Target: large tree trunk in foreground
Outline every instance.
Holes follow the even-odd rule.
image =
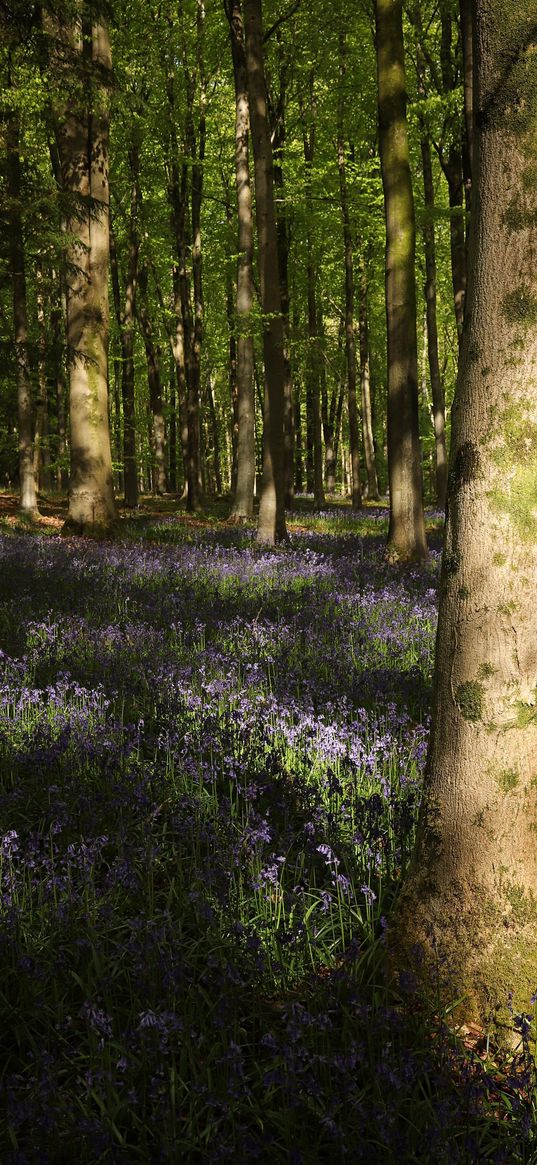
[[[111,74],[111,58],[108,32],[104,22],[94,22],[91,29],[90,62],[85,59],[88,46],[83,38],[81,25],[74,23],[69,48],[81,73],[89,66],[98,88],[98,109],[92,112],[83,106],[69,112],[59,131],[63,187],[76,203],[68,224],[70,264],[77,271],[69,277],[67,290],[67,325],[70,356],[70,415],[71,469],[69,491],[69,509],[65,530],[78,533],[108,527],[116,516],[114,500],[108,413],[108,345],[109,323],[108,293],[109,248],[108,127],[108,101],[106,90]]]
[[[469,297],[453,419],[446,541],[443,562],[432,725],[424,804],[413,865],[398,906],[392,942],[400,966],[411,960],[412,944],[419,942],[425,953],[420,975],[427,974],[436,998],[438,979],[445,999],[458,998],[460,1018],[475,1018],[510,1042],[513,1015],[527,1012],[537,981],[537,608],[534,597],[537,572],[537,190],[534,179],[534,145],[537,122],[533,31],[537,24],[537,0],[511,8],[499,0],[477,0],[475,29],[477,107]]]
[[[281,307],[277,235],[274,201],[272,152],[265,94],[261,0],[244,0],[246,22],[246,52],[250,113],[255,170],[256,214],[263,323],[263,346],[265,379],[264,408],[263,475],[257,536],[259,541],[271,544],[286,538],[284,498],[284,459],[283,436],[284,401],[284,337]]]
[[[28,346],[28,320],[27,313],[24,245],[21,212],[21,173],[19,143],[19,116],[14,112],[9,116],[6,135],[8,154],[7,179],[9,236],[17,392],[19,444],[20,513],[30,519],[38,515],[36,480],[33,445],[33,418],[30,369]]]
[[[402,13],[402,0],[375,0],[379,117],[379,142],[386,217],[386,300],[388,367],[388,458],[390,497],[390,518],[387,548],[388,559],[406,561],[424,559],[427,554],[423,506],[418,419],[418,398],[415,277],[415,224],[406,117],[406,97]]]
[[[252,314],[253,294],[253,219],[249,159],[249,120],[247,74],[244,44],[244,33],[240,0],[229,0],[225,7],[229,22],[233,64],[236,108],[235,131],[235,153],[238,229],[237,293],[236,300],[238,333],[235,349],[236,365],[237,425],[236,472],[231,517],[236,522],[252,520],[255,477],[255,406],[254,402]]]

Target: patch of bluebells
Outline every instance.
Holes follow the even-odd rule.
[[[519,1098],[519,1152],[507,1121],[487,1148],[480,1122],[509,1085],[457,1061],[447,1032],[429,1044],[399,1009],[379,1000],[373,981],[390,901],[408,861],[416,821],[427,737],[437,558],[427,568],[386,568],[378,538],[349,533],[293,535],[291,547],[267,552],[237,529],[182,535],[172,521],[148,530],[153,542],[101,544],[41,537],[0,538],[0,958],[3,1059],[0,1151],[6,1165],[40,1162],[296,1161],[523,1161],[530,1134],[527,1109]],[[516,1096],[528,1061],[518,1061]]]

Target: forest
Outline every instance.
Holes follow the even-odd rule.
[[[3,1165],[210,1163],[537,1163],[537,327],[537,0],[334,0],[329,9],[321,0],[0,0],[0,1159]]]

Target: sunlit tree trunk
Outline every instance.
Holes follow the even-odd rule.
[[[341,210],[343,225],[345,274],[345,339],[347,374],[347,391],[351,464],[351,503],[354,511],[362,506],[362,492],[360,472],[360,446],[358,412],[356,393],[356,345],[354,325],[354,310],[355,290],[353,242],[350,221],[346,172],[346,157],[344,131],[344,107],[345,93],[344,84],[346,72],[346,44],[345,33],[341,31],[339,37],[339,77],[337,143]]]
[[[242,14],[240,0],[228,0],[226,7],[230,29],[235,91],[235,161],[238,227],[237,293],[236,302],[238,335],[235,343],[237,400],[236,470],[231,518],[237,522],[250,520],[253,516],[253,502],[255,478],[255,417],[253,371],[252,305],[253,301],[253,218],[249,160],[249,119],[247,75]]]
[[[390,499],[390,515],[387,555],[390,560],[420,560],[427,556],[423,505],[418,416],[415,262],[415,224],[406,117],[406,94],[402,16],[402,0],[375,0],[376,38],[379,116],[379,144],[384,194],[386,226],[386,302],[388,365],[388,452]]]
[[[501,0],[477,0],[475,8],[476,128],[468,306],[452,424],[446,541],[443,559],[431,737],[423,810],[413,865],[394,922],[392,944],[401,966],[412,961],[412,945],[418,941],[425,956],[418,971],[444,999],[459,999],[458,1016],[473,1019],[510,1041],[513,1015],[528,1012],[537,981],[537,653],[537,607],[535,599],[537,563],[537,188],[534,180],[536,117],[534,31],[537,24],[537,0],[507,7]]]
[[[263,345],[265,378],[264,411],[263,473],[257,537],[260,542],[272,543],[285,539],[283,426],[284,406],[284,341],[280,291],[276,221],[274,208],[272,152],[266,104],[263,51],[263,34],[261,0],[244,0],[246,31],[246,51],[250,115],[255,168],[256,220],[263,320]]]
[[[8,116],[6,140],[8,154],[7,167],[7,179],[10,255],[18,414],[20,512],[31,519],[38,515],[37,494],[33,442],[33,417],[30,366],[28,347],[28,325],[24,245],[21,211],[21,175],[18,115],[14,111]]]
[[[81,78],[88,72],[98,90],[93,111],[82,105],[69,111],[58,131],[64,191],[70,196],[72,208],[67,226],[71,269],[67,284],[67,326],[70,357],[70,430],[71,464],[67,531],[80,533],[109,527],[116,516],[114,499],[108,413],[108,346],[109,324],[108,296],[109,242],[108,134],[109,122],[107,89],[111,82],[111,57],[108,30],[104,21],[94,21],[83,36],[82,21],[76,21],[68,28],[69,48]]]

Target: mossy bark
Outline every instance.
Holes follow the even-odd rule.
[[[427,554],[424,520],[419,436],[415,270],[415,222],[406,115],[406,92],[402,14],[402,0],[375,0],[379,125],[379,144],[384,194],[386,226],[386,306],[388,362],[388,459],[390,498],[390,517],[387,550],[388,559],[407,561],[424,559]]]
[[[537,185],[535,181],[535,145],[537,137],[537,64],[533,47],[537,2],[512,3],[505,0],[476,0],[474,30],[477,106],[468,306],[452,420],[447,529],[442,574],[431,736],[423,807],[414,859],[392,927],[392,956],[400,968],[414,961],[412,947],[418,943],[425,955],[418,972],[422,980],[442,992],[445,1001],[461,998],[458,1013],[494,1027],[507,1042],[512,1042],[512,1015],[527,1010],[537,983],[537,609],[537,333],[535,328],[537,228]]]
[[[70,196],[73,209],[67,226],[71,272],[67,288],[67,325],[70,360],[70,432],[71,466],[69,489],[69,508],[65,530],[77,533],[106,530],[116,518],[114,498],[108,411],[108,347],[109,325],[108,290],[109,256],[108,113],[108,87],[111,82],[111,58],[108,31],[104,22],[93,22],[89,38],[82,35],[82,22],[77,20],[59,33],[65,44],[65,57],[73,61],[77,86],[69,113],[64,118],[58,132],[63,186]]]

